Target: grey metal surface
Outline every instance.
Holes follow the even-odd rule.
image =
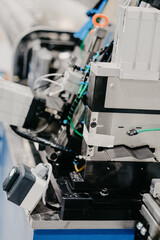
[[[109,77],[107,81],[107,83],[105,105],[106,108],[113,108],[132,109],[136,109],[159,110],[160,108],[159,101],[160,103],[160,82],[158,81],[148,81],[138,80],[122,79],[114,77]]]
[[[140,129],[155,128],[153,127],[158,128],[160,125],[159,126],[160,120],[160,115],[156,115],[148,114],[139,114],[123,113],[95,112],[91,112],[91,115],[90,112],[86,118],[88,122],[85,123],[88,124],[89,128],[89,134],[94,133],[97,137],[95,141],[100,142],[99,137],[99,136],[104,135],[109,136],[107,137],[114,136],[114,145],[125,145],[130,147],[133,148],[135,147],[148,145],[151,148],[155,148],[155,155],[159,162],[160,160],[160,152],[159,148],[160,144],[160,133],[159,131],[155,132],[147,132],[143,133],[133,136],[128,136],[127,132],[131,129],[135,128]],[[93,120],[94,115],[96,115],[96,126],[93,128],[91,128],[91,124]],[[152,162],[153,160],[150,159]]]
[[[105,107],[108,108],[114,108],[141,109],[152,109],[150,110],[156,109],[156,110],[160,109],[159,101],[160,82],[158,81],[133,80],[129,79],[120,79],[119,77],[120,73],[120,69],[115,65],[112,63],[105,63],[101,62],[103,63],[92,63],[91,68],[92,72],[97,76],[102,76],[106,77],[107,85],[106,90]]]
[[[160,224],[160,208],[158,204],[156,203],[155,199],[152,198],[150,194],[144,194],[143,197],[143,201],[146,206],[157,222]]]
[[[135,222],[133,221],[67,221],[57,220],[53,220],[54,217],[53,214],[47,214],[47,212],[45,216],[45,213],[43,216],[39,216],[39,219],[35,219],[35,217],[30,217],[30,222],[33,229],[130,229],[134,228],[135,224]]]
[[[103,76],[107,77],[109,76],[118,77],[120,73],[120,71],[119,67],[115,66],[115,64],[111,63],[101,62],[97,62],[95,63],[91,63],[91,69],[93,73],[97,76]]]
[[[119,79],[119,68],[112,63],[92,63],[91,68],[92,74],[93,74],[90,80],[95,80],[95,84],[103,77],[103,81],[101,84],[101,88],[103,88],[102,84],[106,85],[105,100],[100,101],[100,95],[93,93],[89,87],[88,95],[91,94],[90,103],[90,107],[92,110],[92,97],[94,100],[94,95],[96,96],[101,105],[101,112],[96,112],[94,111],[98,111],[98,107],[93,100],[93,107],[97,108],[97,109],[90,113],[88,124],[89,128],[89,135],[93,129],[91,129],[92,115],[98,114],[95,121],[96,125],[94,128],[95,139],[94,143],[100,141],[98,136],[105,135],[110,139],[110,137],[114,137],[114,146],[123,144],[130,147],[135,147],[140,146],[147,145],[151,148],[155,148],[155,155],[159,162],[160,160],[160,152],[159,148],[160,144],[160,131],[153,132],[153,131],[142,133],[131,137],[126,133],[131,129],[148,129],[159,128],[160,119],[160,115],[157,113],[160,109],[159,104],[160,100],[159,95],[160,84],[159,81],[136,80],[128,79]],[[110,147],[109,144],[111,145],[112,141],[103,141],[106,147]],[[91,144],[92,145],[97,146],[95,143]]]
[[[121,159],[129,159],[133,161],[134,160],[138,159],[139,161],[142,160],[155,161],[153,153],[150,151],[148,147],[141,148],[137,149],[129,149],[124,146],[119,146],[116,148],[110,149],[106,149],[106,153],[108,154],[111,159],[116,159],[114,160]]]
[[[143,205],[142,204],[141,211],[141,212],[144,217],[149,224],[149,233],[151,237],[154,237],[158,230],[160,230],[160,227],[156,221],[145,206]]]

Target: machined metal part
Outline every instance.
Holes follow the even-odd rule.
[[[143,197],[143,202],[149,211],[155,219],[156,220],[159,225],[160,223],[160,207],[157,203],[155,199],[149,194],[144,194]]]
[[[103,45],[105,40],[105,37],[107,33],[106,29],[102,28],[97,28],[97,30],[96,28],[92,34],[89,33],[89,38],[88,36],[85,52],[84,59],[83,63],[84,61],[83,67],[85,67],[85,64],[89,62],[89,61]]]
[[[43,214],[39,214],[31,215],[30,218],[30,222],[33,229],[130,229],[134,228],[135,222],[136,221],[70,221],[57,219],[57,215],[55,213],[55,218],[52,211],[50,211],[50,213],[47,212]]]
[[[151,185],[150,188],[150,192],[154,198],[159,198],[160,196],[160,179],[152,179]]]
[[[149,233],[152,239],[153,237],[154,239],[154,237],[156,234],[158,230],[159,232],[160,228],[160,227],[156,221],[145,206],[143,205],[142,204],[141,211],[141,212],[144,217],[149,224]]]
[[[131,137],[126,133],[131,129],[143,130],[144,129],[155,129],[159,127],[160,117],[160,111],[158,103],[159,99],[158,88],[159,90],[159,82],[157,81],[140,80],[120,79],[117,75],[119,74],[116,66],[114,69],[113,64],[106,63],[106,67],[109,71],[105,70],[104,63],[97,64],[92,64],[90,77],[89,79],[88,96],[86,116],[86,128],[84,128],[84,136],[89,145],[97,146],[99,140],[101,144],[100,137],[104,138],[102,145],[108,147],[123,144],[132,147],[147,145],[151,148],[155,148],[155,154],[158,160],[160,160],[159,148],[160,144],[159,131],[151,131],[146,133],[142,133]],[[92,120],[96,113],[96,122]],[[156,101],[156,104],[151,105],[154,101]],[[144,89],[145,87],[146,91],[139,91]],[[153,102],[149,100],[153,98]],[[93,121],[95,126],[93,128]],[[91,71],[93,66],[93,72]],[[94,132],[94,139],[93,137]]]

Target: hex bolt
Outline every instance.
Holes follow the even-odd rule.
[[[136,227],[137,227],[138,230],[141,230],[143,228],[143,224],[140,222],[138,222]]]
[[[147,229],[144,227],[142,227],[141,231],[140,231],[142,236],[145,236],[147,232]]]

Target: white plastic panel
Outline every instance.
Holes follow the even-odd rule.
[[[113,52],[113,61],[120,69],[120,78],[136,79],[149,80],[159,80],[160,66],[160,11],[154,8],[130,7],[119,7],[119,15],[116,33],[115,36],[115,44]]]
[[[29,87],[24,86],[11,82],[0,79],[0,121],[6,123],[10,125],[21,126],[23,126],[26,117],[30,108],[33,98],[33,94],[30,89]]]

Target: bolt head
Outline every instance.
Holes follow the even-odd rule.
[[[144,225],[140,222],[138,222],[136,227],[137,227],[138,230],[141,230],[143,226]]]
[[[144,227],[143,226],[140,232],[141,232],[141,235],[145,236],[147,232],[147,229]]]

